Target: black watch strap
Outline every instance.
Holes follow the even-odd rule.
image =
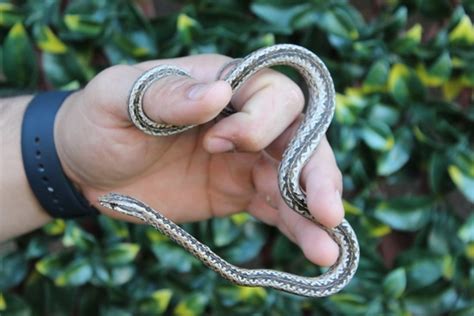
[[[53,218],[74,218],[98,213],[75,187],[65,174],[58,157],[54,140],[54,124],[56,115],[63,102],[73,91],[40,92],[32,99],[27,108],[23,118],[21,143],[23,160],[26,175],[32,190],[41,205]]]

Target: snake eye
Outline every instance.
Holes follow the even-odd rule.
[[[115,210],[117,209],[119,205],[117,203],[113,202],[109,202],[109,207],[114,210]]]

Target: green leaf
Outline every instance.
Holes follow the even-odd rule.
[[[336,294],[329,297],[329,300],[334,303],[337,307],[337,309],[346,314],[358,315],[362,315],[366,313],[368,308],[368,305],[366,300],[363,296],[349,293],[343,293],[339,294]]]
[[[429,290],[416,291],[411,294],[404,299],[404,302],[407,309],[412,315],[442,315],[446,311],[450,310],[454,306],[459,298],[459,296],[455,289],[449,287],[445,287],[440,289],[436,288],[432,290],[428,289]]]
[[[64,267],[63,258],[57,254],[51,254],[47,256],[38,261],[35,266],[36,270],[40,273],[51,278],[55,278],[59,273],[62,269]]]
[[[428,168],[429,174],[429,182],[431,189],[435,192],[441,192],[442,188],[446,186],[446,177],[448,176],[447,171],[448,159],[441,153],[437,152],[433,152],[430,159]]]
[[[4,2],[0,4],[0,26],[10,27],[11,26],[17,23],[21,23],[24,18],[15,8],[13,4]]]
[[[74,222],[68,220],[66,227],[64,235],[62,239],[64,246],[69,247],[76,247],[83,250],[91,250],[95,246],[96,242],[95,237],[89,233],[84,230]]]
[[[408,128],[404,128],[397,131],[395,135],[395,145],[388,151],[381,154],[377,160],[377,174],[380,175],[387,176],[392,174],[400,170],[408,161],[412,150],[413,140],[411,132]]]
[[[133,261],[138,253],[140,249],[140,245],[132,243],[119,243],[121,244],[116,244],[112,246],[105,251],[105,259],[106,263],[110,266],[118,266],[127,264]]]
[[[383,122],[377,121],[370,121],[363,125],[361,130],[361,134],[362,138],[367,145],[371,148],[375,150],[382,151],[387,151],[393,148],[395,142],[394,137],[389,126]]]
[[[446,52],[439,56],[439,57],[431,66],[428,71],[428,73],[431,78],[435,78],[441,83],[442,83],[446,82],[449,78],[451,74],[452,69],[452,65],[450,56],[448,52]]]
[[[98,219],[101,227],[107,234],[107,237],[113,240],[120,239],[124,239],[129,238],[130,234],[129,235],[129,230],[127,224],[123,221],[118,220],[114,219],[104,216],[100,216]]]
[[[256,257],[260,252],[265,242],[265,234],[257,224],[252,222],[248,222],[243,228],[243,233],[239,238],[226,248],[221,250],[220,254],[229,261],[237,264],[247,262],[252,259]]]
[[[392,67],[389,74],[388,83],[388,90],[393,97],[399,104],[403,105],[407,103],[409,99],[410,95],[410,88],[408,80],[410,75],[410,70],[406,65],[399,63],[395,63]]]
[[[4,299],[4,304],[6,308],[5,310],[0,309],[1,313],[2,316],[29,316],[33,315],[31,308],[24,299],[19,296],[13,294],[9,294],[7,293],[3,299]]]
[[[302,4],[287,6],[278,6],[271,3],[257,2],[251,4],[250,8],[255,15],[262,19],[266,22],[274,25],[278,27],[282,30],[290,31],[292,29],[294,20],[297,16],[303,13],[309,9],[310,5],[308,4]]]
[[[370,111],[368,119],[371,121],[381,121],[390,126],[392,126],[396,124],[399,120],[400,116],[400,112],[398,110],[391,106],[386,105],[381,103],[378,103],[373,105],[370,109]]]
[[[385,278],[383,283],[383,287],[385,295],[389,297],[395,298],[399,298],[404,293],[406,286],[406,273],[404,268],[398,268],[390,272]]]
[[[321,28],[331,34],[333,34],[349,40],[355,40],[359,37],[359,33],[354,23],[354,22],[344,9],[335,7],[333,10],[329,10],[323,13],[321,17],[316,20],[316,22],[319,26]]]
[[[449,165],[448,170],[449,175],[451,179],[455,184],[464,196],[472,203],[474,203],[474,176],[472,176],[470,170],[474,170],[474,158],[472,162],[472,167],[469,167],[469,170],[467,170],[462,166],[455,164]]]
[[[213,234],[213,238],[214,244],[218,247],[229,245],[232,242],[239,236],[240,229],[234,225],[230,218],[216,218],[211,221],[211,226]]]
[[[183,300],[182,299],[174,309],[173,315],[178,316],[197,316],[203,313],[208,301],[208,297],[200,293],[196,293],[188,296]]]
[[[385,89],[388,78],[389,72],[389,65],[386,60],[382,59],[375,62],[371,67],[363,83],[364,91],[369,92],[382,91]]]
[[[464,223],[459,229],[457,235],[463,242],[467,244],[470,243],[474,242],[474,214],[471,214]]]
[[[10,30],[4,41],[2,58],[3,70],[5,75],[10,82],[21,87],[31,86],[36,82],[37,70],[37,66],[35,60],[35,55],[32,44],[22,23],[16,23]]]
[[[28,270],[26,258],[22,252],[13,252],[4,255],[0,255],[0,292],[7,290],[19,284],[24,279],[26,275]]]
[[[432,212],[432,200],[428,197],[401,197],[403,198],[392,199],[378,203],[375,208],[374,215],[376,218],[395,229],[405,231],[416,231],[425,225],[429,219],[431,210]]]
[[[164,268],[179,272],[181,273],[188,272],[191,270],[193,263],[195,263],[197,259],[196,259],[183,249],[177,245],[166,242],[162,242],[160,243],[156,243],[151,246],[151,249],[156,258],[159,260],[159,265]]]
[[[414,260],[416,261],[407,267],[406,267],[408,283],[408,288],[412,290],[422,288],[432,284],[441,278],[443,274],[443,268],[444,260],[442,256],[420,256]]]
[[[89,261],[85,258],[78,258],[70,263],[63,271],[60,271],[54,281],[57,286],[78,286],[87,283],[91,278],[93,272]]]
[[[89,63],[87,53],[80,53],[69,49],[65,54],[57,54],[43,53],[42,64],[45,74],[49,82],[54,86],[60,88],[77,81],[86,82],[92,78],[95,74],[95,72]]]

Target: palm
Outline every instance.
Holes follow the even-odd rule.
[[[103,152],[105,156],[90,160],[91,165],[87,170],[100,170],[100,173],[88,174],[90,184],[86,193],[94,201],[99,196],[111,191],[118,192],[134,196],[156,206],[168,216],[177,221],[186,221],[203,219],[218,214],[225,214],[243,210],[254,195],[252,175],[253,166],[259,155],[247,153],[211,154],[205,151],[201,144],[203,129],[198,128],[178,136],[156,138],[127,130],[109,130],[100,138],[110,141],[94,144],[99,148],[91,148],[91,152]],[[120,142],[109,142],[115,138]],[[103,179],[114,179],[113,183]]]

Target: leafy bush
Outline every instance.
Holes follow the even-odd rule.
[[[152,229],[100,217],[78,221],[55,220],[39,231],[2,245],[0,261],[0,315],[223,315],[466,315],[474,315],[474,177],[473,124],[474,52],[473,1],[440,1],[390,0],[373,2],[332,0],[163,1],[158,1],[157,16],[149,8],[151,1],[105,1],[101,0],[39,1],[0,2],[1,80],[3,94],[22,93],[36,89],[79,88],[108,65],[191,54],[217,52],[237,57],[261,47],[277,43],[295,43],[313,50],[325,61],[333,75],[338,93],[335,119],[328,135],[344,177],[346,215],[358,234],[362,250],[360,266],[355,278],[342,293],[323,299],[305,299],[267,289],[233,287]],[[319,274],[321,270],[305,260],[299,250],[274,230],[262,225],[245,213],[183,226],[231,262],[248,266],[264,266],[311,275]]]

